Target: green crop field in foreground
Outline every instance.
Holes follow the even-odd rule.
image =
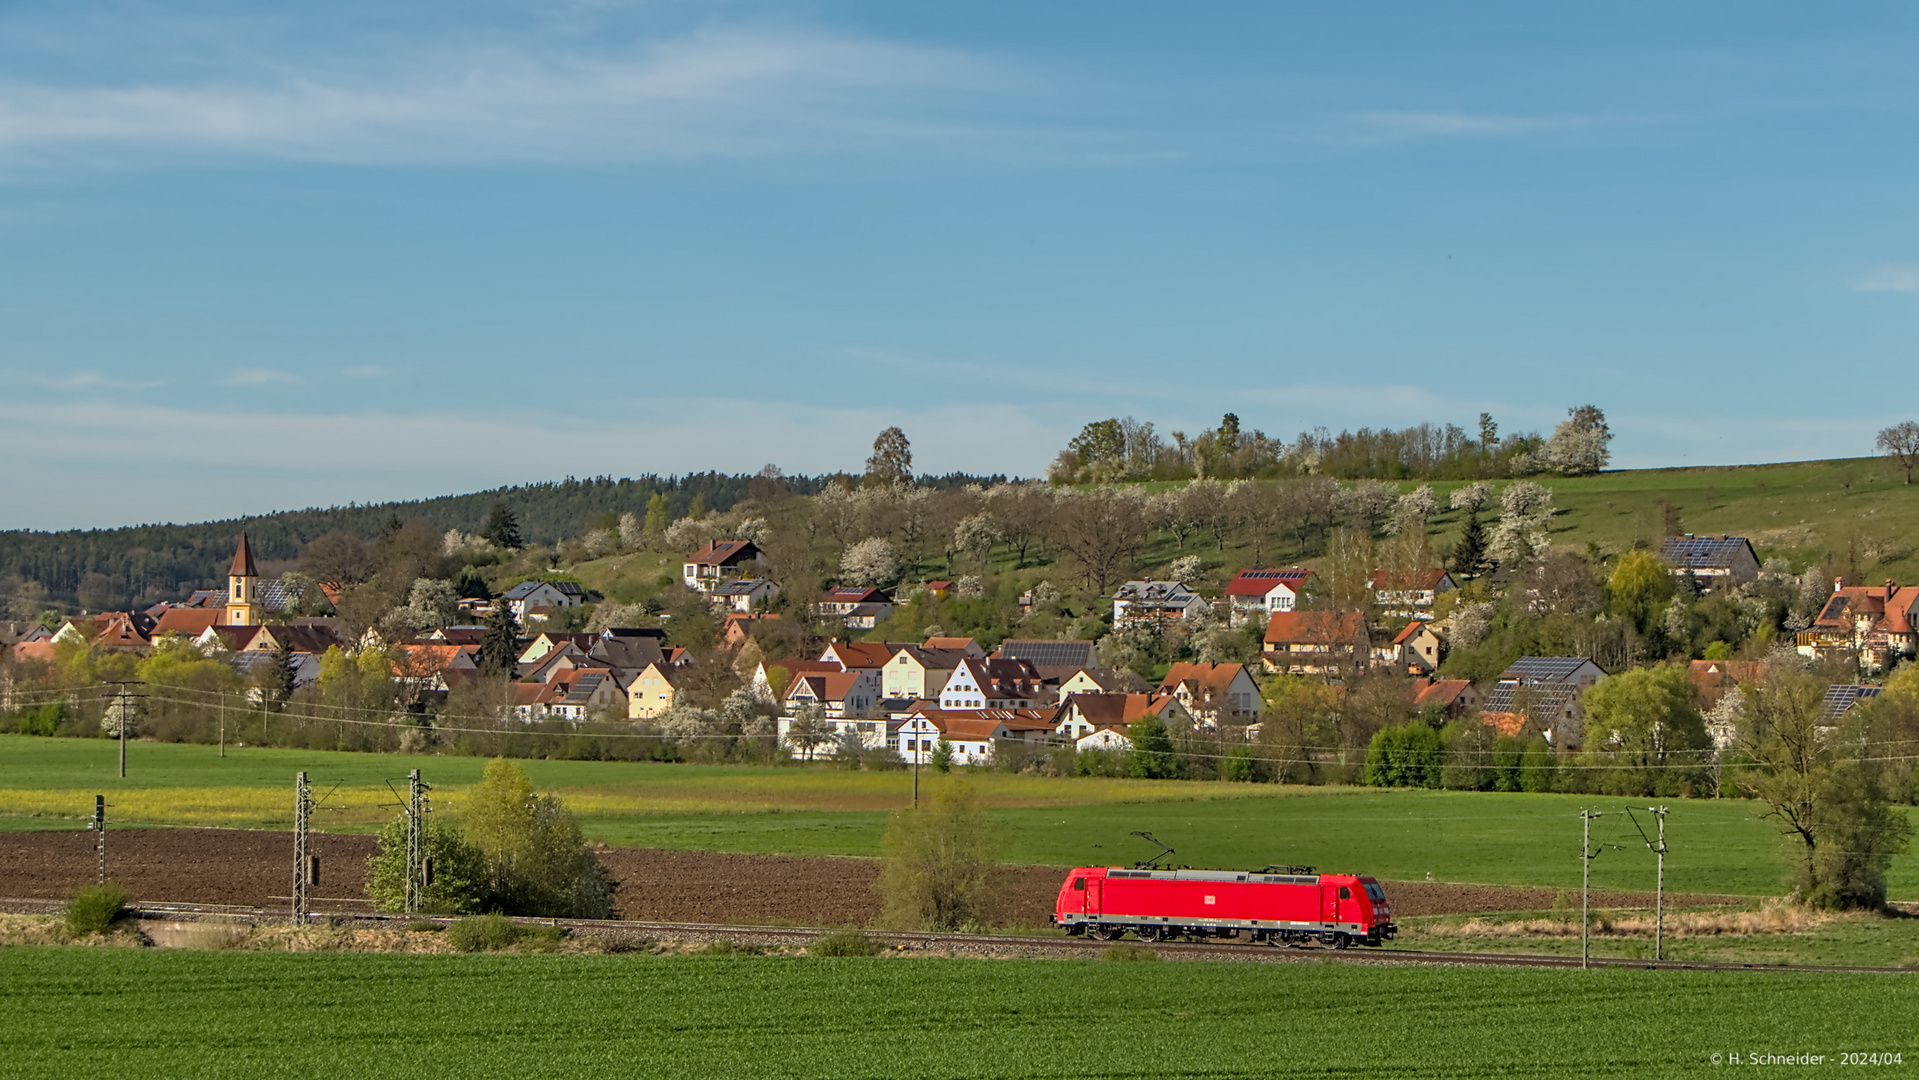
[[[1386,879],[1577,887],[1580,806],[1603,808],[1593,834],[1603,853],[1591,864],[1595,886],[1650,890],[1655,866],[1620,798],[1023,777],[927,773],[921,776],[925,791],[948,782],[972,783],[991,807],[1001,861],[1040,865],[1127,864],[1153,852],[1133,831],[1150,831],[1177,849],[1176,861],[1196,866],[1255,867],[1276,861],[1366,872]],[[293,772],[308,769],[323,800],[317,818],[321,829],[366,832],[395,812],[384,781],[417,766],[436,787],[437,806],[457,817],[461,789],[479,779],[480,759],[252,749],[233,750],[225,760],[205,746],[147,743],[133,745],[128,780],[116,777],[112,743],[0,735],[0,828],[75,828],[91,810],[93,792],[107,793],[116,823],[288,827]],[[890,807],[906,806],[913,781],[906,772],[850,773],[831,769],[528,761],[522,763],[538,786],[561,793],[593,838],[624,846],[808,855],[877,856]],[[1667,886],[1672,891],[1765,895],[1783,892],[1780,839],[1758,803],[1741,800],[1671,800]],[[1919,896],[1919,854],[1896,859],[1890,881],[1895,900]]]
[[[1711,1054],[1901,1052],[1909,1064],[1870,1070],[1874,1076],[1906,1075],[1919,1066],[1919,982],[1903,976],[1375,968],[1342,965],[628,956],[405,956],[15,948],[0,951],[0,1076],[126,1077],[425,1076],[502,1077],[1131,1077],[1418,1076],[1665,1077],[1712,1073]],[[1867,1071],[1826,1064],[1819,1076]]]

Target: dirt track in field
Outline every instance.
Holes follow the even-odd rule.
[[[879,867],[873,860],[614,848],[603,848],[599,856],[620,883],[616,900],[621,917],[639,920],[816,926],[869,925],[880,915],[874,887]],[[128,829],[108,833],[108,876],[124,885],[136,900],[277,907],[291,889],[291,833],[216,829]],[[92,833],[74,831],[0,832],[0,898],[60,898],[95,879],[96,863]],[[1553,889],[1419,882],[1385,882],[1395,917],[1550,908],[1556,896]],[[994,884],[1000,903],[998,924],[1045,926],[1064,873],[1063,869],[1009,866],[997,869]],[[370,836],[315,834],[310,843],[322,860],[322,882],[315,892],[321,899],[362,896],[367,858],[377,849]],[[1651,893],[1594,892],[1594,907],[1618,908],[1651,906]],[[1751,898],[1674,895],[1666,900],[1676,906],[1736,902]],[[315,906],[353,910],[356,906],[322,901]]]

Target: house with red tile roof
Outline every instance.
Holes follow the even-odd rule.
[[[821,715],[829,719],[862,719],[874,716],[880,699],[880,679],[877,669],[855,669],[794,675],[784,695],[785,711],[790,714],[806,708],[817,709]]]
[[[1243,663],[1178,662],[1173,664],[1159,686],[1159,693],[1173,695],[1193,717],[1209,726],[1225,721],[1245,721],[1257,715],[1261,704],[1259,688]]]
[[[1229,582],[1226,591],[1231,620],[1236,626],[1256,619],[1265,620],[1273,613],[1293,611],[1298,608],[1305,594],[1306,583],[1314,574],[1310,569],[1293,567],[1282,569],[1250,569],[1241,571]]]
[[[1169,693],[1144,694],[1084,693],[1067,698],[1057,709],[1053,732],[1059,740],[1077,743],[1100,729],[1111,729],[1123,733],[1134,723],[1149,717],[1159,719],[1174,731],[1193,727],[1194,718],[1174,695]]]
[[[1265,668],[1270,672],[1340,677],[1357,674],[1365,669],[1371,654],[1370,634],[1363,614],[1359,612],[1292,611],[1271,614],[1263,639]]]
[[[1388,616],[1403,618],[1430,618],[1438,596],[1457,589],[1457,582],[1441,567],[1414,571],[1375,570],[1369,575],[1366,588],[1374,593],[1375,601]]]
[[[1901,658],[1912,658],[1919,650],[1919,586],[1897,586],[1888,578],[1882,586],[1845,586],[1842,579],[1836,579],[1834,590],[1809,628],[1796,634],[1796,649],[1800,654],[1822,660],[1850,653],[1856,655],[1861,670],[1870,673],[1885,671]]]
[[[1443,708],[1448,716],[1455,717],[1466,715],[1478,709],[1482,697],[1469,679],[1438,679],[1429,681],[1418,690],[1415,699],[1415,707],[1422,710],[1430,706]]]
[[[1414,619],[1396,634],[1389,644],[1374,649],[1375,659],[1407,674],[1417,676],[1429,676],[1436,670],[1442,658],[1442,641],[1425,620]]]

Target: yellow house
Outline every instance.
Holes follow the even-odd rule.
[[[1082,668],[1060,685],[1058,695],[1059,701],[1064,702],[1073,695],[1090,693],[1095,694],[1111,693],[1120,690],[1121,684],[1119,679],[1109,674],[1104,676],[1095,669]]]
[[[882,698],[887,700],[937,699],[958,664],[969,655],[964,649],[930,648],[923,646],[905,645],[882,667]]]
[[[656,661],[643,668],[626,687],[629,720],[653,719],[674,706],[678,691],[673,680],[672,667],[661,661]]]

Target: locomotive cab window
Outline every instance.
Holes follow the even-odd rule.
[[[1079,891],[1085,891],[1086,887],[1086,879],[1082,877],[1074,879],[1073,886],[1074,890]]]
[[[1351,892],[1349,887],[1341,886],[1339,889],[1339,899],[1351,899]]]

